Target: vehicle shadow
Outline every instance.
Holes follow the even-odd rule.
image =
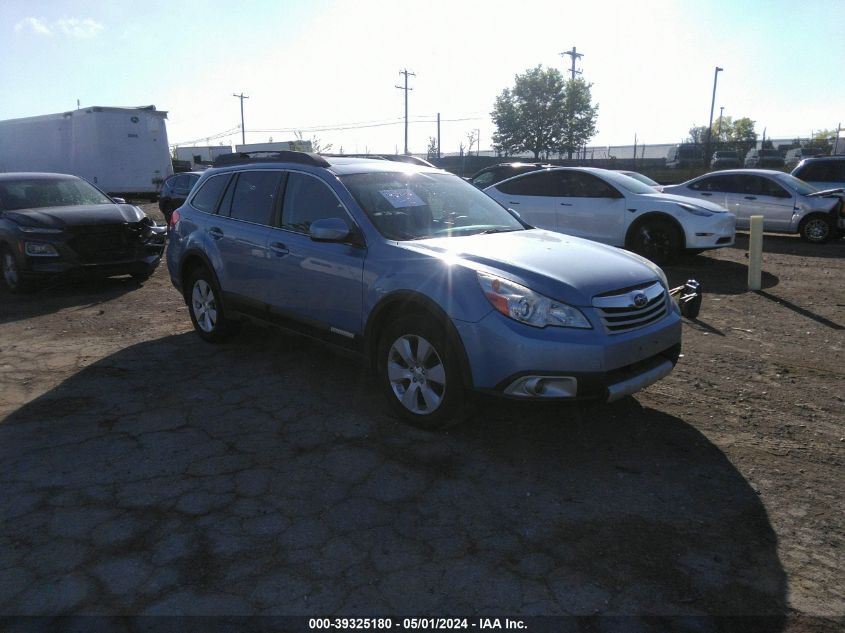
[[[663,267],[672,288],[683,284],[689,279],[697,279],[701,284],[706,299],[706,294],[711,293],[731,295],[748,292],[747,277],[747,266],[742,263],[702,255],[698,255],[682,259],[672,264]],[[763,270],[761,281],[762,288],[770,288],[776,286],[780,278]]]
[[[92,308],[110,301],[128,292],[134,291],[141,287],[140,283],[129,276],[96,279],[66,280],[57,280],[47,283],[30,294],[13,295],[0,279],[0,323],[7,323],[53,313],[64,309],[77,307],[81,309]]]
[[[0,421],[0,485],[6,500],[0,506],[0,569],[11,569],[16,582],[0,584],[0,614],[295,615],[445,614],[718,616],[739,615],[766,616],[766,631],[781,631],[787,611],[785,575],[777,553],[777,541],[760,497],[720,450],[686,421],[629,399],[609,406],[534,406],[482,402],[469,422],[448,432],[428,433],[396,423],[359,363],[303,340],[248,326],[234,342],[213,347],[186,333],[138,344],[97,362]],[[627,622],[630,631],[663,631],[650,620]],[[715,630],[695,620],[671,630]]]
[[[764,233],[763,242],[763,254],[770,253],[788,255],[794,255],[806,257],[831,258],[845,258],[845,240],[841,239],[831,241],[824,244],[813,244],[806,242],[796,235],[785,235]],[[748,232],[737,232],[735,244],[726,248],[748,251],[749,236]]]

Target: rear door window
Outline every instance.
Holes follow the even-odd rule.
[[[542,171],[527,174],[496,186],[502,192],[512,195],[557,197],[569,195],[562,190],[563,182],[559,174],[562,172],[557,172]]]
[[[244,171],[239,174],[233,189],[229,206],[229,214],[232,218],[263,225],[271,224],[274,211],[278,197],[279,185],[281,178],[281,171],[275,171],[263,170],[261,171]]]

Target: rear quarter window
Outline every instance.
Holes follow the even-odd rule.
[[[216,213],[221,199],[232,174],[221,174],[210,177],[201,186],[192,199],[191,204],[194,208],[207,213]]]

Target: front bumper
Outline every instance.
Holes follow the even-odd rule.
[[[591,399],[613,400],[641,389],[667,375],[677,362],[681,347],[681,318],[673,301],[670,312],[659,321],[639,329],[617,334],[609,334],[591,318],[594,326],[591,330],[550,327],[539,329],[516,322],[494,311],[477,323],[455,322],[465,348],[474,390],[516,399],[535,397],[570,400]],[[547,380],[549,388],[537,393],[531,393],[536,383],[530,383],[526,389],[512,387],[525,377],[557,377],[563,380]]]
[[[148,237],[128,242],[118,250],[107,250],[109,244],[103,240],[103,251],[97,251],[96,242],[88,243],[85,252],[74,249],[74,235],[44,236],[36,234],[23,236],[16,245],[19,272],[25,280],[43,280],[60,276],[101,277],[126,274],[145,275],[152,273],[161,261],[166,241],[166,234],[161,227],[152,227]],[[24,245],[28,242],[45,243],[51,245],[59,255],[56,256],[36,256],[28,254]]]
[[[686,247],[690,249],[714,249],[733,245],[735,241],[736,217],[733,213],[719,213],[707,218],[710,222],[704,223],[699,223],[693,228],[686,230]]]

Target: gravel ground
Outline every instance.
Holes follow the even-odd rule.
[[[737,246],[692,258],[666,269],[672,284],[697,276],[707,293],[699,320],[684,322],[684,355],[673,374],[640,394],[612,405],[541,406],[483,403],[469,422],[446,433],[427,434],[397,423],[357,361],[300,338],[252,325],[227,345],[208,346],[192,333],[188,313],[162,267],[142,286],[126,278],[55,286],[23,298],[0,292],[0,615],[45,614],[485,615],[766,615],[767,631],[839,630],[844,612],[843,501],[845,310],[845,241],[811,247],[792,237],[765,236],[763,292],[745,292],[747,236],[739,235]]]

